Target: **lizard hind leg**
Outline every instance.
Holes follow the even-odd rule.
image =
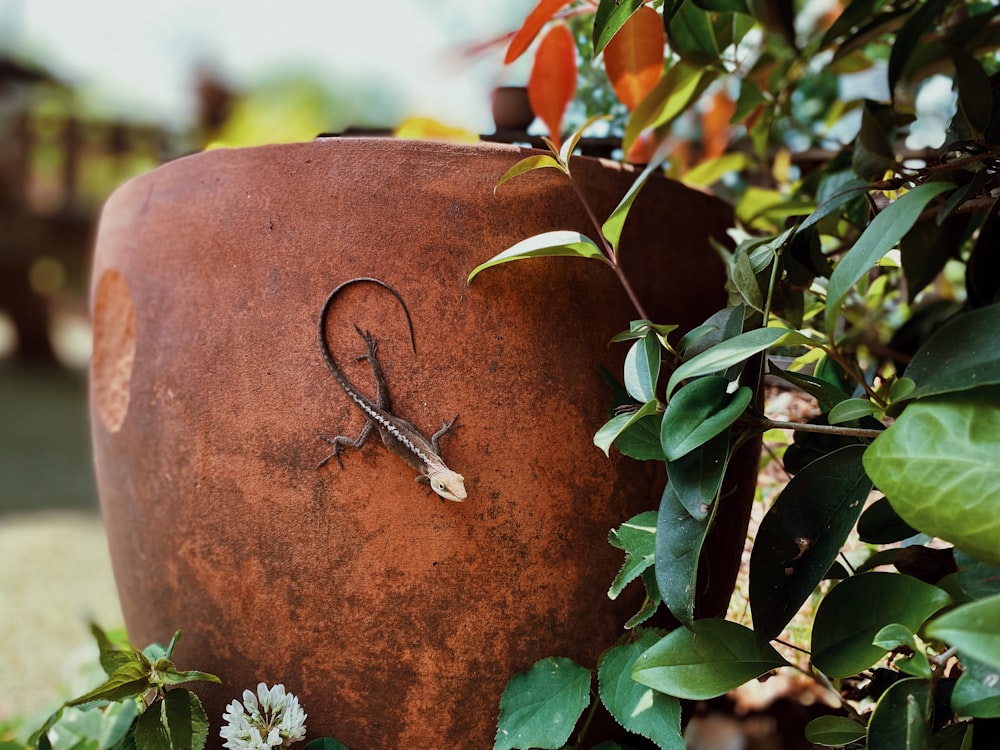
[[[320,438],[334,446],[333,451],[319,462],[315,468],[319,469],[326,465],[334,457],[342,470],[344,468],[341,455],[343,451],[343,446],[349,446],[357,450],[362,448],[370,435],[374,426],[371,421],[367,421],[358,438],[354,439],[344,436],[338,436],[331,438],[320,434]]]

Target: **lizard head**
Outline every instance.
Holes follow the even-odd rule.
[[[465,500],[467,496],[463,476],[449,469],[442,469],[440,470],[431,472],[428,476],[429,485],[435,493],[445,499],[458,502]]]

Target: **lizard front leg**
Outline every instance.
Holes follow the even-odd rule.
[[[456,423],[459,415],[456,414],[451,421],[443,424],[442,428],[440,429],[431,436],[431,442],[435,452],[440,456],[439,439],[452,430],[462,426]]]

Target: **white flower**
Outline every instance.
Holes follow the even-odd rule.
[[[225,724],[220,731],[220,735],[225,741],[223,745],[231,750],[269,750],[276,747],[286,747],[304,738],[306,714],[302,710],[296,696],[286,692],[282,683],[269,688],[262,681],[257,687],[256,695],[248,689],[243,692],[243,704],[234,699],[225,710],[224,717]]]

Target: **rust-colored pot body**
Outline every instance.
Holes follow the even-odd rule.
[[[589,259],[536,259],[493,268],[466,285],[469,270],[519,240],[552,229],[596,233],[564,176],[550,169],[520,177],[493,192],[498,178],[527,151],[511,146],[459,146],[375,139],[331,139],[301,144],[203,153],[167,164],[124,185],[109,199],[99,224],[92,287],[94,331],[91,406],[99,492],[127,629],[140,647],[184,630],[175,658],[179,667],[215,672],[225,685],[198,687],[212,723],[209,744],[216,748],[223,705],[260,681],[283,684],[301,698],[311,736],[335,736],[353,748],[483,748],[492,743],[500,693],[509,677],[544,656],[561,655],[593,667],[601,649],[614,642],[637,601],[610,602],[604,593],[623,559],[605,540],[610,529],[656,503],[662,480],[653,466],[602,454],[591,441],[611,402],[597,366],[619,375],[625,348],[608,340],[637,316],[609,267]],[[723,305],[723,269],[707,239],[722,236],[732,217],[724,204],[671,182],[655,180],[642,193],[621,243],[625,267],[656,320],[693,325]],[[364,420],[328,371],[318,347],[317,318],[330,289],[358,275],[378,277],[398,289],[412,313],[417,351],[413,353],[399,303],[373,284],[348,287],[329,315],[329,345],[359,389],[375,394],[354,323],[374,334],[395,412],[429,434],[457,413],[462,427],[441,440],[444,459],[466,478],[467,501],[445,502],[414,482],[414,472],[377,440],[317,469],[330,447],[320,436],[358,435]],[[577,158],[573,172],[600,217],[607,216],[636,175],[615,165]]]

